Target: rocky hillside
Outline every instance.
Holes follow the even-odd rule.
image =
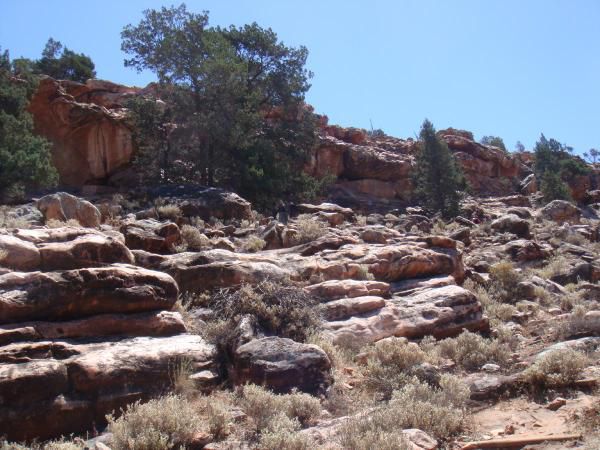
[[[600,372],[600,306],[597,299],[600,270],[599,223],[595,208],[556,201],[541,207],[534,196],[470,197],[462,203],[463,215],[444,223],[411,207],[403,212],[364,215],[332,203],[298,205],[298,214],[285,224],[253,212],[249,203],[231,192],[189,186],[162,191],[159,199],[117,196],[85,200],[60,192],[31,204],[3,209],[0,233],[0,432],[8,441],[50,440],[54,446],[121,449],[151,438],[151,429],[174,447],[217,449],[250,448],[396,448],[419,449],[454,448],[564,448],[565,442],[598,445],[598,436],[581,431],[596,428],[600,401],[594,391]],[[329,167],[337,167],[340,178],[358,174],[359,147],[367,158],[388,154],[380,168],[409,154],[412,143],[389,138],[369,139],[360,132],[332,128],[325,137]],[[521,166],[512,159],[487,148],[506,164],[506,177]],[[366,181],[385,177],[385,171],[360,171]],[[338,182],[338,188],[357,196],[352,180]],[[82,436],[68,442],[55,440],[71,433]],[[323,168],[324,160],[317,158],[314,168]],[[446,139],[467,140],[445,132]]]

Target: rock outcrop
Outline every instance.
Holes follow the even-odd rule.
[[[214,373],[214,348],[199,337],[185,334],[186,327],[180,314],[172,311],[179,292],[175,280],[167,274],[133,266],[133,255],[124,244],[125,238],[119,233],[104,233],[93,229],[66,227],[53,229],[13,230],[0,235],[0,247],[5,255],[0,264],[19,271],[7,271],[0,275],[0,429],[3,436],[14,441],[55,438],[61,435],[90,431],[105,424],[105,415],[135,401],[163,393],[173,382],[173,371],[184,361],[193,373]]]
[[[133,153],[132,133],[125,120],[126,115],[123,106],[124,100],[141,90],[98,80],[90,80],[85,84],[43,77],[29,105],[29,110],[33,116],[36,131],[52,142],[52,160],[59,173],[61,183],[71,186],[79,186],[93,181],[104,180],[129,163]]]
[[[56,220],[65,222],[69,220],[76,220],[81,226],[86,227],[96,228],[100,226],[101,216],[100,212],[94,205],[87,201],[64,192],[58,192],[58,193],[47,195],[38,200],[36,205],[43,215],[45,220]]]

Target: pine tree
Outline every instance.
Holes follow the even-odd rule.
[[[449,218],[457,215],[459,211],[459,201],[465,186],[464,178],[453,157],[447,145],[437,137],[432,123],[426,119],[421,126],[419,152],[417,157],[415,174],[413,178],[416,197],[423,202],[428,209],[441,213],[443,217]]]

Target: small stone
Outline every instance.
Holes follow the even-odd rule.
[[[500,371],[500,366],[496,364],[488,363],[481,367],[481,370],[485,372],[492,373],[496,373],[496,372]]]
[[[507,435],[513,435],[515,432],[515,428],[513,424],[507,424],[504,430],[504,434]]]
[[[548,313],[553,316],[558,316],[562,314],[562,310],[559,308],[552,308],[548,310]]]
[[[555,411],[559,409],[566,404],[566,399],[559,397],[557,397],[546,406],[546,408],[550,410]]]

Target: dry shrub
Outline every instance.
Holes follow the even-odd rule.
[[[186,249],[194,251],[199,251],[206,247],[210,246],[210,241],[207,236],[200,232],[200,230],[194,226],[188,225],[183,225],[181,228],[181,236],[183,240],[186,245]]]
[[[570,267],[568,259],[562,255],[558,255],[551,258],[545,266],[537,270],[539,276],[546,279],[550,279],[557,275],[566,273]]]
[[[48,228],[52,228],[71,227],[81,227],[81,225],[78,220],[74,219],[68,219],[67,221],[63,221],[55,219],[48,219],[45,224]]]
[[[490,267],[489,276],[490,274],[490,286],[488,290],[494,299],[500,303],[515,303],[518,299],[517,290],[517,286],[520,281],[522,281],[522,275],[516,270],[511,262],[504,261],[495,264]]]
[[[190,377],[194,371],[193,366],[193,362],[188,358],[181,358],[170,364],[169,373],[173,392],[176,394],[186,398],[193,398],[197,393],[195,382]]]
[[[222,440],[230,433],[230,425],[233,420],[233,417],[230,411],[230,395],[225,395],[226,401],[214,394],[210,396],[201,397],[199,401],[202,411],[205,412],[209,432],[216,441]]]
[[[189,299],[187,295],[183,294],[179,296],[177,301],[173,307],[172,310],[179,313],[181,315],[186,328],[187,332],[197,334],[200,332],[200,328],[192,312],[194,306]]]
[[[271,423],[279,413],[283,413],[289,418],[297,421],[299,425],[306,426],[316,420],[321,415],[321,406],[318,399],[307,394],[294,392],[287,394],[275,394],[262,387],[254,385],[246,385],[241,388],[240,397],[240,405],[244,411],[252,421],[256,432],[261,432],[264,430],[268,430]]]
[[[109,432],[112,434],[110,446],[115,450],[166,450],[181,446],[185,447],[202,428],[205,424],[198,412],[188,400],[176,395],[168,395],[160,398],[151,400],[146,403],[137,402],[129,406],[122,416],[116,419],[112,416],[107,416]]]
[[[321,322],[316,306],[316,300],[302,289],[294,285],[267,280],[254,285],[244,284],[238,290],[224,289],[216,293],[211,300],[208,306],[213,310],[215,317],[228,322],[234,326],[246,315],[250,315],[266,333],[292,339],[299,342],[304,342],[310,332],[314,329],[320,328]]]
[[[24,219],[11,214],[9,209],[4,206],[0,206],[0,228],[12,228],[27,229],[31,228],[31,223]]]
[[[355,419],[344,425],[341,429],[339,435],[339,439],[340,443],[344,449],[361,450],[411,450],[413,448],[401,430],[385,430],[379,428],[370,418],[366,417],[361,420]]]
[[[508,363],[510,356],[510,348],[507,344],[494,339],[487,339],[477,334],[465,331],[455,338],[449,338],[439,341],[436,348],[437,353],[439,357],[451,359],[458,365],[467,370],[476,370],[487,363],[495,363],[502,366]]]
[[[499,300],[500,294],[499,296],[493,285],[487,289],[469,279],[465,281],[463,286],[475,294],[482,305],[484,312],[489,318],[493,326],[496,326],[503,322],[510,321],[515,313],[517,313],[517,308],[511,304],[503,303]]]
[[[182,217],[182,212],[178,205],[172,204],[164,204],[166,205],[161,205],[156,208],[160,219],[163,220],[169,220],[175,222]]]
[[[367,224],[367,217],[363,215],[356,215],[355,217],[356,225],[359,226],[366,226]]]
[[[400,389],[395,391],[389,403],[373,412],[351,420],[344,426],[340,436],[341,443],[344,448],[372,448],[378,448],[374,443],[382,443],[383,448],[407,448],[402,446],[392,447],[387,442],[394,442],[398,445],[402,445],[398,435],[392,435],[400,430],[410,428],[417,428],[426,432],[438,439],[445,440],[463,430],[466,414],[466,402],[469,397],[469,388],[456,377],[445,374],[441,376],[439,388],[433,387],[414,378]]]
[[[293,224],[297,231],[293,240],[293,244],[296,245],[311,242],[325,235],[327,231],[327,225],[309,214],[300,214],[296,219]]]
[[[298,433],[300,428],[300,424],[297,419],[289,418],[286,414],[279,412],[269,422],[267,426],[260,435],[259,448],[262,450],[307,450],[314,447],[311,446],[308,438]]]
[[[533,365],[524,371],[523,376],[524,381],[529,384],[532,388],[542,390],[549,387],[566,387],[571,385],[579,378],[582,371],[586,366],[588,361],[587,357],[583,354],[575,350],[568,348],[564,348],[546,352],[537,358]]]
[[[263,250],[267,243],[261,238],[255,235],[250,235],[247,239],[243,241],[242,246],[242,250],[247,252],[254,253]]]
[[[367,390],[379,393],[386,399],[390,399],[394,390],[399,389],[411,380],[413,374],[412,369],[421,363],[429,361],[429,356],[417,344],[408,342],[405,338],[388,338],[377,342],[370,347],[367,351],[367,356],[366,365],[360,369],[364,379],[364,385]]]

